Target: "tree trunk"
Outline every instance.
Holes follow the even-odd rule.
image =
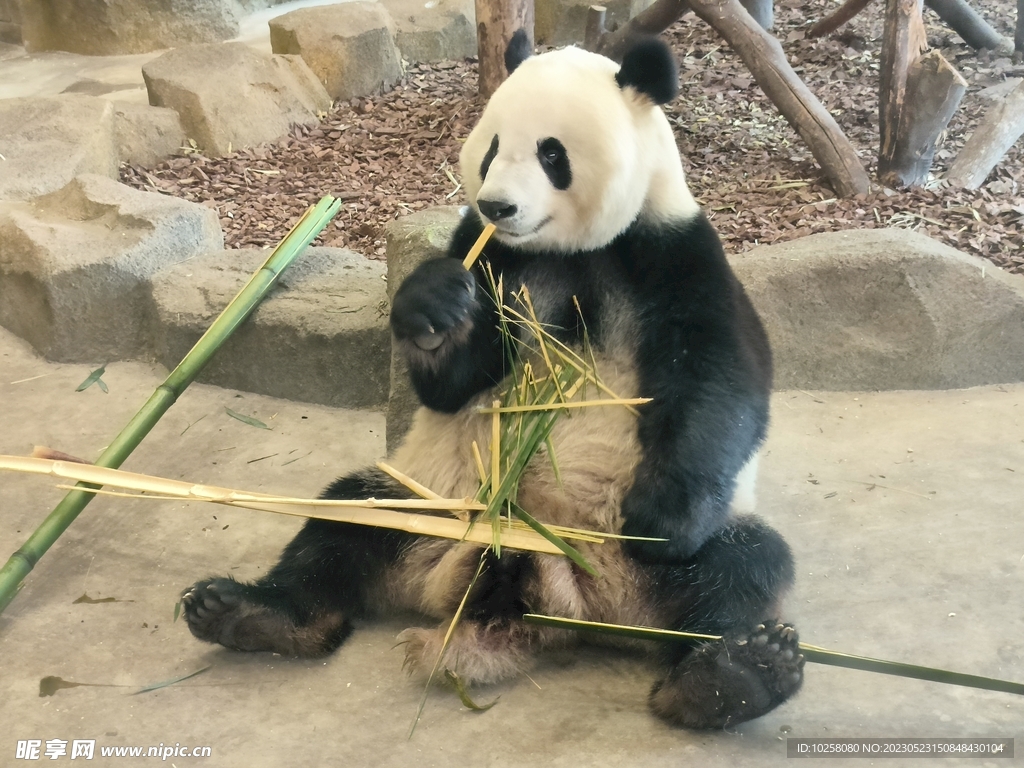
[[[514,33],[521,29],[525,30],[531,51],[534,43],[534,0],[475,0],[478,39],[479,79],[479,92],[482,97],[489,98],[508,75],[504,58],[507,47]]]
[[[880,124],[879,181],[890,186],[911,186],[923,184],[927,179],[933,161],[935,142],[955,111],[966,89],[966,82],[952,66],[936,51],[920,55],[926,45],[921,0],[888,0],[881,61],[879,110]]]
[[[586,40],[585,47],[589,50],[599,53],[619,63],[631,42],[638,37],[648,35],[656,35],[667,29],[686,13],[690,9],[687,0],[657,0],[652,5],[613,32],[601,35],[594,41]],[[591,23],[595,23],[588,18],[588,28]],[[595,13],[592,5],[590,13]]]
[[[834,32],[853,18],[869,5],[872,0],[846,0],[843,5],[831,14],[818,22],[807,31],[807,38],[815,38],[825,36]]]
[[[586,20],[583,49],[595,52],[602,39],[607,33],[605,25],[606,21],[606,14],[607,10],[605,6],[597,5],[591,5],[588,9]]]
[[[774,22],[774,15],[773,0],[740,0],[740,3],[761,27],[766,30],[771,30]]]
[[[713,27],[741,57],[758,84],[807,144],[837,194],[845,197],[867,192],[870,187],[870,181],[853,148],[831,116],[791,68],[778,41],[759,26],[743,9],[738,0],[689,0],[689,5],[699,17]]]
[[[975,190],[982,185],[991,171],[1010,148],[1024,133],[1024,82],[1021,82],[1004,100],[994,105],[986,114],[951,166],[947,177],[951,184]]]
[[[976,49],[1008,49],[1008,42],[998,33],[979,15],[971,7],[965,0],[925,0],[926,5],[930,8],[970,46]]]
[[[1013,62],[1018,65],[1024,63],[1024,0],[1017,0],[1017,12],[1015,32],[1014,49]]]

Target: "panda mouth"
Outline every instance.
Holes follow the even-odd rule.
[[[520,239],[532,236],[536,234],[545,226],[552,221],[553,216],[548,216],[539,223],[531,230],[524,232],[516,232],[502,229],[500,225],[497,225],[498,230],[503,236],[514,239]]]

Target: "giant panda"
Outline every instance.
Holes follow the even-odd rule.
[[[510,679],[528,668],[539,652],[584,641],[574,633],[523,623],[524,612],[722,635],[722,641],[658,649],[661,670],[648,699],[655,714],[676,725],[716,729],[761,716],[787,699],[801,686],[803,665],[794,628],[775,620],[794,573],[791,552],[780,535],[751,513],[757,457],[768,423],[771,357],[763,326],[726,260],[717,235],[689,191],[668,120],[660,107],[677,93],[677,71],[669,49],[657,39],[640,40],[625,54],[622,65],[575,47],[532,56],[518,34],[505,57],[511,75],[495,92],[461,150],[460,165],[470,207],[453,236],[447,257],[424,262],[397,288],[390,321],[422,406],[391,464],[445,498],[472,497],[480,483],[471,449],[474,439],[486,455],[491,419],[476,412],[505,387],[508,368],[482,266],[466,271],[461,261],[488,221],[497,228],[483,255],[505,290],[505,300],[525,284],[541,321],[561,340],[579,346],[586,327],[600,376],[619,396],[653,398],[635,414],[622,407],[590,407],[558,420],[552,436],[561,482],[547,459],[538,455],[522,476],[517,503],[544,522],[668,541],[617,540],[579,547],[601,575],[596,579],[564,557],[508,550],[488,555],[443,660],[469,684]],[[227,577],[201,580],[183,593],[184,614],[195,637],[234,649],[311,657],[331,653],[350,635],[355,619],[411,609],[425,617],[424,625],[402,632],[408,669],[425,677],[436,661],[447,628],[479,564],[481,546],[335,522],[309,520],[265,577],[244,585]],[[322,498],[400,498],[411,494],[374,467],[337,479]]]

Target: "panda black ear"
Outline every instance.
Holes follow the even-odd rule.
[[[626,52],[620,69],[616,76],[616,81],[621,88],[630,87],[647,96],[656,104],[664,104],[672,100],[678,92],[678,71],[676,62],[668,46],[658,38],[648,37],[636,41]]]
[[[524,61],[532,55],[532,46],[525,28],[520,28],[513,35],[509,42],[504,55],[504,60],[506,71],[510,74]]]

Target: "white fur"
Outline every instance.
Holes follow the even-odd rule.
[[[640,216],[660,221],[691,218],[700,211],[687,186],[672,131],[662,109],[631,88],[621,89],[614,79],[619,66],[608,58],[573,47],[528,58],[496,91],[461,151],[460,162],[467,196],[475,209],[478,198],[516,204],[517,215],[497,222],[497,239],[531,251],[550,250],[567,253],[603,247]],[[555,189],[537,159],[538,142],[553,136],[566,147],[573,179],[567,191]],[[480,167],[495,135],[499,136],[499,148],[484,180],[480,176]]]

